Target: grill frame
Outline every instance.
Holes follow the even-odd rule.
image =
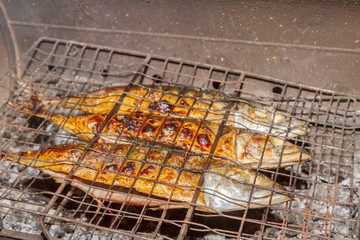
[[[322,152],[334,148],[354,156],[343,156],[350,159],[350,163],[337,163],[338,167],[348,169],[350,178],[354,177],[355,159],[357,133],[359,126],[356,118],[359,114],[357,104],[360,98],[354,97],[316,88],[290,83],[280,80],[206,64],[201,64],[194,62],[145,54],[134,51],[116,49],[70,41],[46,38],[40,38],[16,65],[16,71],[27,79],[39,75],[48,75],[56,79],[57,74],[60,81],[71,81],[65,74],[72,74],[77,77],[75,81],[88,88],[81,91],[85,94],[94,84],[99,87],[103,84],[107,84],[104,79],[117,79],[123,66],[114,59],[117,54],[143,60],[124,64],[128,66],[134,64],[135,69],[127,71],[131,76],[135,71],[135,77],[130,78],[130,82],[139,80],[145,84],[149,78],[155,78],[156,72],[160,71],[162,80],[169,79],[176,85],[181,77],[189,78],[190,86],[204,87],[208,89],[213,89],[217,86],[228,92],[235,89],[232,93],[233,98],[254,98],[260,102],[269,103],[279,108],[295,113],[303,118],[308,115],[316,129],[314,138],[319,137],[322,142],[318,144],[317,140],[301,139],[302,149],[307,144],[312,152],[320,147],[320,157],[316,157],[312,161],[318,162],[315,170],[319,173],[321,163],[324,163]],[[46,217],[59,220],[68,221],[81,225],[95,227],[87,222],[71,220],[47,213],[54,206],[57,197],[65,197],[61,194],[67,183],[62,183],[52,197],[46,208],[41,212],[32,212],[39,217],[39,224],[45,237],[49,239],[53,238],[48,229]],[[308,222],[302,227],[306,230],[292,230],[287,217],[279,227],[282,238],[287,231],[299,232],[304,238],[318,237],[322,239],[330,239],[332,234],[331,223],[337,221],[333,218],[329,219],[330,229],[312,229],[310,225],[310,219],[316,215],[308,212],[307,216]],[[271,209],[267,206],[262,220],[247,219],[248,209],[240,213],[242,221],[237,236],[230,235],[239,238],[254,237],[243,233],[244,223],[249,222],[261,224],[259,238],[263,237],[267,225],[274,227],[275,223],[268,222],[267,218]],[[184,238],[190,227],[194,213],[194,206],[188,210],[180,231],[178,238]],[[272,171],[265,170],[276,180],[278,176],[287,175],[279,169]],[[315,186],[312,195],[308,192],[306,198],[311,203],[319,201],[315,196]],[[36,83],[40,92],[48,86],[47,79]],[[84,57],[87,49],[91,49],[95,53],[91,61]],[[354,185],[354,180],[352,179],[349,189],[353,198],[357,189]],[[181,72],[187,66],[194,66],[193,74]],[[308,229],[324,231],[326,236],[310,233]],[[334,204],[332,211],[332,217],[337,200],[328,198],[326,204]],[[95,228],[128,234],[127,232],[97,226]],[[37,134],[46,134],[41,129],[44,120],[37,129],[32,131]],[[37,67],[35,59],[40,55],[46,56]],[[268,90],[274,90],[275,86],[282,89],[280,94],[273,94]],[[80,65],[70,70],[67,65],[72,61]],[[66,96],[71,94],[70,88],[64,89],[57,89],[56,82],[53,89],[66,91]],[[335,196],[338,188],[337,184],[324,184],[330,189],[334,186]],[[42,50],[48,44],[54,46],[48,53]],[[10,71],[0,81],[6,78],[11,78],[15,80]],[[330,178],[330,166],[336,164],[332,158],[329,162],[329,180]],[[291,175],[290,179],[296,182],[302,178]],[[291,211],[292,198],[286,207],[286,211]],[[359,234],[358,228],[354,227],[352,237]],[[84,64],[88,60],[90,69],[84,71]],[[153,233],[142,237],[156,237],[157,233]],[[295,166],[296,170],[290,174],[299,173],[300,167]],[[342,145],[350,141],[350,149]],[[1,113],[5,111],[6,104],[0,108]],[[326,141],[325,137],[331,137],[330,144]],[[27,127],[14,124],[18,129]],[[92,79],[90,83],[82,82],[86,79]],[[339,169],[336,173],[336,183],[339,176]],[[172,68],[178,64],[177,70],[168,70]],[[119,67],[120,71],[116,72],[112,69]],[[340,147],[337,147],[337,140],[341,141]],[[11,208],[11,206],[1,204],[0,206]],[[356,224],[356,220],[349,220],[352,224]],[[114,114],[116,109],[113,109],[109,117]],[[316,180],[312,183],[323,185]],[[341,152],[339,157],[329,155],[336,159],[341,157]],[[15,96],[17,92],[12,92],[11,97]],[[354,204],[354,200],[345,204]],[[1,125],[10,126],[7,122]],[[21,210],[14,206],[13,210]],[[90,77],[82,76],[88,73]],[[64,63],[57,63],[60,59]],[[59,54],[59,49],[64,54]],[[294,187],[295,183],[288,186]],[[14,237],[19,233],[14,232]],[[168,77],[174,74],[174,78]],[[352,133],[353,139],[349,139]],[[4,170],[1,175],[8,171]],[[294,188],[289,192],[297,190]],[[160,219],[166,222],[165,218]],[[10,235],[2,232],[3,235]],[[137,233],[136,237],[141,237]],[[106,53],[103,57],[102,53]]]

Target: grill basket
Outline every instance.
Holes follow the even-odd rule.
[[[5,161],[0,161],[0,235],[22,239],[50,239],[54,238],[73,239],[120,239],[134,237],[138,239],[182,239],[188,237],[208,238],[265,239],[357,239],[359,235],[359,224],[358,207],[360,175],[357,170],[360,166],[359,140],[360,116],[359,98],[338,94],[334,92],[291,83],[226,68],[176,59],[150,55],[136,52],[55,39],[42,38],[33,45],[11,71],[1,78],[0,82],[11,81],[15,87],[9,88],[10,100],[19,99],[24,89],[16,85],[15,71],[22,80],[47,97],[66,96],[88,92],[106,87],[132,84],[141,86],[164,85],[205,89],[224,92],[237,99],[246,99],[273,106],[291,113],[296,118],[308,121],[311,125],[311,131],[302,136],[290,140],[312,156],[312,160],[303,164],[269,170],[253,169],[286,187],[291,198],[288,202],[263,208],[219,213],[206,213],[195,210],[194,204],[185,209],[167,209],[154,211],[145,206],[104,202],[100,205],[88,194],[66,183],[71,180],[66,178],[62,183],[57,183],[50,177],[31,167]],[[27,151],[78,140],[45,120],[9,108],[6,103],[0,107],[0,150],[10,152]],[[74,114],[77,110],[71,109],[66,114]]]

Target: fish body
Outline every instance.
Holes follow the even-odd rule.
[[[114,202],[126,202],[130,204],[141,205],[147,200],[143,196],[152,196],[151,200],[147,201],[151,207],[163,208],[167,203],[165,199],[169,199],[169,208],[178,208],[189,207],[197,188],[202,187],[196,203],[199,211],[230,211],[267,206],[289,200],[289,196],[285,193],[286,189],[262,175],[224,160],[218,159],[210,160],[205,156],[174,151],[170,152],[166,150],[137,145],[121,144],[95,144],[90,150],[85,150],[87,144],[77,143],[72,143],[46,148],[41,150],[18,153],[4,153],[3,160],[13,161],[36,168],[51,176],[59,181],[69,179],[71,184],[87,192],[99,201],[104,200]],[[133,189],[134,195],[125,195],[119,191],[109,191],[113,188]],[[97,188],[92,184],[101,184],[107,186],[109,190],[105,188]],[[205,174],[203,184],[199,186],[201,174]],[[74,169],[71,179],[66,176]],[[209,166],[206,170],[207,161],[211,161]],[[81,161],[78,159],[85,154]]]
[[[226,94],[215,91],[210,91],[197,88],[186,88],[163,86],[140,86],[132,85],[127,92],[125,86],[121,87],[106,88],[84,94],[74,95],[69,97],[57,98],[47,98],[40,93],[36,93],[44,106],[51,105],[77,109],[94,114],[107,114],[112,110],[118,100],[123,96],[118,111],[119,114],[128,114],[135,111],[141,114],[166,115],[171,115],[175,117],[182,117],[186,116],[197,119],[216,120],[218,124],[224,117],[226,110],[231,111],[226,124],[238,128],[247,129],[273,135],[280,136],[293,137],[304,134],[311,129],[307,127],[307,122],[296,118],[289,113],[284,111],[277,110],[273,107],[260,104],[251,101],[235,100]],[[226,109],[230,101],[236,101],[231,109]]]
[[[137,114],[129,115],[117,114],[110,118],[99,135],[98,143],[117,143],[122,140],[132,141],[139,139],[182,148],[193,152],[210,154],[214,144],[216,145],[213,154],[220,157],[254,168],[258,167],[267,169],[287,166],[301,163],[310,160],[310,156],[304,152],[302,152],[300,147],[278,138],[259,133],[253,132],[243,129],[237,129],[231,126],[226,126],[222,129],[221,136],[216,144],[215,139],[219,129],[219,124],[212,121],[199,121],[185,118],[177,118],[166,116]],[[107,117],[107,114],[77,116],[49,115],[45,113],[32,113],[30,109],[22,108],[21,111],[48,119],[52,123],[58,125],[64,130],[84,141],[90,141],[95,135]]]

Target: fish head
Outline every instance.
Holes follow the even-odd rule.
[[[204,205],[210,208],[220,211],[229,211],[240,210],[248,208],[256,208],[269,206],[286,201],[290,199],[285,188],[262,175],[251,170],[238,166],[231,166],[226,165],[220,166],[210,167],[208,171],[204,174]]]
[[[247,129],[264,133],[271,134],[283,137],[295,137],[299,135],[303,135],[310,131],[309,122],[297,118],[292,115],[286,111],[278,110],[274,107],[252,102],[251,101],[247,102],[238,102],[235,107],[234,120],[235,121],[234,126],[237,128]]]

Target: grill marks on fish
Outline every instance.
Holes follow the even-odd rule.
[[[130,113],[139,111],[145,114],[149,114],[151,109],[153,115],[158,115],[173,114],[179,117],[187,115],[197,118],[203,118],[208,111],[207,119],[220,119],[225,112],[224,108],[227,106],[227,95],[216,92],[208,92],[203,90],[197,89],[180,88],[164,86],[155,86],[150,87],[131,86],[127,93],[124,87],[119,87],[91,92],[86,95],[75,95],[70,97],[46,99],[42,98],[42,105],[55,105],[63,107],[69,107],[79,109],[86,112],[96,114],[102,114],[109,113],[121,95],[125,95],[119,108],[118,113]]]
[[[138,131],[140,128],[142,124],[143,123],[139,120],[135,119],[131,119],[128,123],[126,127],[127,130],[130,131]]]
[[[215,141],[215,137],[219,129],[219,125],[213,122],[207,121],[200,122],[195,120],[158,116],[149,116],[143,115],[139,119],[135,113],[133,116],[121,115],[117,115],[111,118],[103,130],[99,135],[99,142],[108,143],[114,143],[118,139],[130,137],[180,147],[194,152],[209,153]],[[263,134],[237,129],[230,126],[226,126],[215,148],[214,154],[221,157],[254,167],[258,167],[261,162],[260,168],[271,168],[282,167],[301,163],[310,159],[310,156],[301,151],[299,147],[283,140],[271,136],[268,138]],[[47,118],[54,124],[59,124],[65,130],[83,140],[88,141],[92,139],[94,135],[94,129],[98,129],[107,116],[105,115],[89,115],[77,117],[73,116],[65,119],[65,117],[60,115],[54,115],[49,117],[45,114],[38,115]],[[97,124],[89,126],[88,122]],[[264,157],[262,157],[262,153],[265,148]]]
[[[77,166],[73,176],[88,180],[118,186],[130,187],[135,183],[134,187],[137,191],[148,193],[155,184],[153,193],[158,196],[167,197],[174,187],[168,183],[175,183],[175,179],[180,175],[181,182],[186,184],[184,188],[180,187],[176,187],[175,192],[178,188],[178,201],[182,198],[184,193],[185,199],[189,200],[193,193],[188,187],[193,186],[199,178],[199,173],[190,172],[185,169],[192,166],[187,166],[183,153],[169,153],[164,150],[154,149],[150,149],[146,147],[136,146],[131,150],[130,145],[96,144],[86,154],[81,163],[77,163],[78,159],[70,156],[74,149],[82,154],[87,144],[79,144],[69,144],[52,147],[44,150],[40,153],[35,161],[29,160],[36,156],[37,152],[29,152],[23,153],[20,162],[24,164],[29,164],[33,161],[32,166],[66,173],[70,172],[73,166]],[[203,168],[206,160],[199,156],[190,156],[189,158],[191,163],[197,163],[192,167],[199,168]],[[157,174],[159,183],[149,182],[148,180],[156,178]],[[156,164],[163,164],[168,154],[166,165],[161,169],[161,165]],[[105,152],[99,150],[104,148],[108,150]],[[179,169],[184,166],[184,170]],[[119,166],[122,166],[120,171]],[[188,179],[189,175],[192,178]]]
[[[194,152],[209,153],[215,140],[215,137],[218,132],[219,126],[216,121],[212,122],[204,120],[201,122],[184,118],[175,118],[167,116],[135,114],[131,115],[116,115],[111,118],[103,130],[99,135],[99,142],[114,142],[119,138],[137,138],[142,140],[153,141],[164,144],[177,146]],[[265,138],[263,134],[255,135],[249,131],[243,131],[238,135],[234,127],[226,126],[228,130],[221,133],[221,137],[215,148],[215,155],[255,167],[261,162],[261,168],[271,168],[282,167],[301,163],[310,159],[310,156],[305,153],[301,154],[300,148],[292,144],[273,137]],[[23,108],[22,111],[41,117],[46,118],[54,124],[60,124],[63,129],[85,141],[91,140],[98,129],[106,118],[107,114],[97,115],[73,116],[66,118],[60,115],[55,115],[49,116],[44,113],[40,114],[34,113]],[[262,152],[265,148],[264,157],[262,160]],[[223,141],[226,134],[228,142]]]
[[[178,122],[172,122],[166,121],[162,129],[162,134],[167,137],[172,136],[176,133],[177,133],[179,126]]]
[[[119,186],[134,189],[138,192],[168,199],[171,195],[170,201],[152,205],[160,207],[164,204],[169,203],[171,208],[180,208],[188,206],[176,205],[172,206],[173,201],[181,201],[185,203],[191,203],[201,175],[205,175],[204,188],[213,189],[216,194],[201,192],[197,200],[199,210],[206,211],[211,211],[215,210],[226,211],[243,209],[243,204],[235,205],[231,202],[246,202],[251,201],[250,208],[259,207],[263,204],[268,205],[270,200],[268,196],[272,196],[271,204],[286,201],[290,198],[285,194],[279,194],[275,192],[271,194],[263,190],[263,186],[278,191],[284,191],[284,188],[258,173],[256,174],[250,170],[238,166],[230,165],[226,162],[215,159],[210,165],[210,172],[203,171],[208,158],[199,155],[185,154],[156,149],[135,145],[94,144],[92,148],[85,152],[86,144],[76,143],[51,147],[40,152],[7,153],[4,160],[16,161],[37,168],[58,179],[69,178],[68,173],[73,172],[73,178],[115,186]],[[85,155],[80,162],[78,158],[70,157],[75,149]],[[93,191],[88,191],[96,200],[101,200],[104,196]],[[124,198],[119,195],[110,194],[115,197],[106,200],[117,202]],[[130,198],[127,203],[134,204],[139,204],[137,200]],[[250,190],[257,198],[250,199]],[[216,192],[220,193],[227,198],[217,197]],[[86,190],[90,185],[80,189]],[[99,151],[102,149],[108,149],[108,151]],[[149,162],[151,158],[154,162]],[[120,165],[122,168],[119,172]]]
[[[220,140],[215,148],[214,154],[220,156],[245,164],[256,167],[262,162],[261,168],[276,168],[281,159],[280,166],[284,166],[296,164],[309,160],[310,156],[305,153],[301,154],[299,147],[291,144],[280,139],[262,134],[244,130],[237,130],[227,125],[221,134]],[[139,127],[135,129],[128,129],[123,133],[145,140],[154,141],[165,144],[173,145],[197,152],[209,153],[215,140],[219,125],[204,121],[200,123],[196,121],[177,118],[154,116],[150,116],[149,118],[135,119],[138,123]],[[113,129],[108,129],[105,133],[118,133]],[[110,125],[115,128],[120,128],[124,126],[114,124]]]
[[[149,124],[146,124],[142,130],[141,132],[144,134],[153,134],[155,131],[156,129],[157,128]]]
[[[150,103],[148,106],[149,109],[155,110],[162,113],[171,113],[171,112],[174,107],[174,105],[169,103],[169,102],[165,100],[160,100],[162,101],[158,101]]]
[[[179,103],[181,104],[179,105],[186,106],[190,106],[185,99],[181,99]]]
[[[135,173],[135,163],[131,161],[127,162],[125,167],[121,170],[122,173],[126,173],[132,175]]]
[[[153,165],[151,165],[145,168],[145,169],[141,171],[140,176],[148,175],[153,172],[154,172],[155,168]]]
[[[107,165],[106,164],[105,169],[112,171],[116,171],[118,169],[118,165],[116,164],[109,164],[111,165]]]
[[[165,144],[178,146],[190,150],[190,149],[196,152],[209,152],[214,141],[218,130],[218,125],[207,121],[201,122],[194,120],[190,120],[178,118],[155,116],[141,116],[141,118],[137,118],[137,115],[130,116],[124,115],[117,115],[111,118],[103,130],[100,134],[100,142],[114,143],[116,139],[124,137],[135,137],[144,140],[154,141]],[[81,139],[87,141],[92,138],[93,134],[95,133],[94,129],[98,129],[105,119],[107,115],[85,115],[87,116],[73,117],[67,120],[65,125],[61,125],[65,131],[67,130],[67,126],[76,127],[77,131],[73,130],[71,132]],[[87,123],[86,119],[93,124],[90,129]],[[82,118],[79,123],[78,118]]]
[[[230,96],[216,91],[208,91],[196,88],[160,86],[131,86],[129,90],[125,92],[126,87],[120,87],[103,89],[85,94],[81,94],[70,97],[46,99],[41,93],[35,92],[36,103],[40,102],[43,106],[50,105],[54,105],[79,109],[90,113],[99,114],[109,113],[112,109],[120,96],[124,95],[118,113],[127,114],[134,112],[142,112],[142,114],[149,114],[165,116],[169,114],[175,117],[182,117],[187,116],[200,119],[215,120],[220,123],[224,116],[229,101],[232,101]],[[294,137],[298,135],[302,135],[311,130],[307,125],[306,121],[300,120],[285,111],[279,110],[273,107],[251,101],[239,101],[234,104],[227,125],[231,125],[237,128],[248,129],[280,136]],[[29,108],[34,104],[28,103]],[[30,88],[27,92],[32,92]]]
[[[197,141],[199,144],[201,148],[209,148],[211,144],[209,137],[205,134],[199,134],[197,137]]]

